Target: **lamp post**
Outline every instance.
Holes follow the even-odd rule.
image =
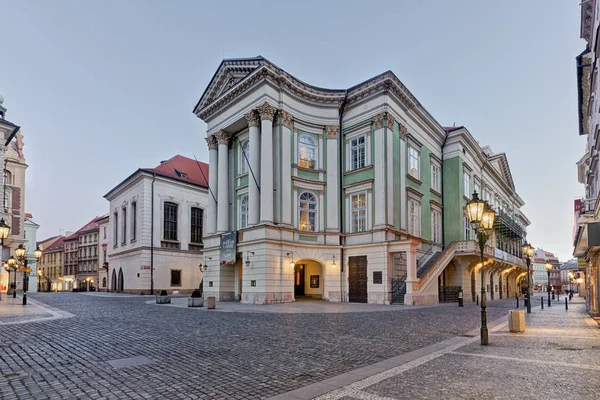
[[[38,292],[40,292],[41,287],[40,283],[41,277],[41,272],[39,269],[39,265],[38,265],[41,259],[43,253],[41,249],[40,250],[39,245],[38,245],[34,251],[34,256],[36,260],[36,271],[38,278]]]
[[[572,296],[572,288],[573,276],[574,276],[573,272],[570,271],[568,274],[569,278],[569,300]]]
[[[14,270],[14,280],[12,284],[13,286],[13,298],[16,298],[16,275],[17,263],[16,259],[12,256],[11,255],[7,261],[7,262],[10,268]]]
[[[472,199],[468,201],[465,207],[469,220],[473,228],[477,235],[480,252],[481,272],[481,327],[480,331],[481,341],[481,345],[488,345],[487,313],[486,308],[487,304],[485,283],[484,266],[484,251],[486,243],[492,233],[495,216],[495,212],[486,201],[480,200],[476,191],[474,191]]]
[[[15,251],[18,261],[23,264],[23,295],[22,304],[25,305],[27,304],[28,276],[27,267],[28,261],[25,255],[26,254],[26,250],[22,244],[20,244]],[[16,276],[16,269],[15,274]]]
[[[6,224],[4,218],[0,218],[0,240],[1,248],[3,251],[4,245],[4,240],[9,237],[10,230],[10,226]],[[6,263],[4,265],[5,270],[9,273],[8,274],[9,287],[10,289],[10,269]],[[7,290],[7,295],[8,293],[8,288]]]
[[[531,258],[534,254],[534,248],[530,244],[526,242],[522,247],[523,253],[524,254],[527,267],[527,280],[528,284],[527,291],[527,313],[531,313],[531,289],[530,272]]]
[[[547,289],[548,295],[548,307],[551,307],[551,300],[550,296],[551,296],[550,274],[553,266],[552,265],[549,261],[546,261],[544,265],[547,271],[548,277]]]

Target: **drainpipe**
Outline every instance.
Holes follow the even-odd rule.
[[[156,176],[153,172],[153,178],[151,186],[151,231],[150,262],[150,269],[151,273],[150,280],[150,295],[154,295],[154,254],[154,195],[154,187]]]
[[[344,243],[343,239],[344,227],[344,204],[343,181],[342,182],[344,168],[343,161],[343,153],[344,149],[343,145],[344,141],[343,140],[342,121],[348,96],[348,90],[345,90],[344,99],[339,108],[339,121],[338,144],[338,166],[339,194],[340,203],[339,212],[339,224],[340,230],[339,234],[340,252],[340,272],[341,286],[340,301],[344,302],[344,264],[345,260],[343,247]]]
[[[444,149],[446,142],[448,138],[448,132],[446,132],[445,138],[441,150],[441,178],[440,176],[441,184],[441,195],[442,205],[445,205],[444,198],[444,164],[443,166],[444,160]],[[442,239],[442,244],[444,250],[446,246],[445,239],[445,222],[444,207],[442,207],[442,219],[441,223]]]

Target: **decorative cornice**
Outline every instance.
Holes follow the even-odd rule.
[[[283,111],[281,112],[282,118],[282,122],[284,126],[290,129],[292,128],[293,116],[289,113],[287,111]]]
[[[268,120],[273,121],[275,115],[278,110],[267,102],[265,102],[260,106],[256,108],[256,110],[260,116],[261,120]]]
[[[249,127],[258,127],[260,124],[260,118],[258,114],[255,110],[251,110],[251,111],[244,115]]]
[[[206,140],[209,150],[218,148],[218,144],[217,139],[213,133],[204,139]]]
[[[326,134],[326,138],[329,139],[337,139],[338,137],[339,127],[336,125],[327,125],[326,127],[325,125]]]
[[[219,145],[223,144],[228,145],[229,145],[230,140],[233,135],[230,133],[223,130],[219,131],[214,134]]]

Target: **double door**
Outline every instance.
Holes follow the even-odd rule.
[[[367,286],[367,256],[356,256],[354,257],[349,257],[349,263],[348,267],[349,277],[349,302],[368,303]]]

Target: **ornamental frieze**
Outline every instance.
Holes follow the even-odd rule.
[[[218,145],[217,139],[216,139],[215,135],[210,135],[204,139],[206,140],[209,149],[217,149]]]
[[[327,140],[328,139],[337,139],[339,130],[339,127],[336,125],[328,125],[325,127],[326,133]]]

